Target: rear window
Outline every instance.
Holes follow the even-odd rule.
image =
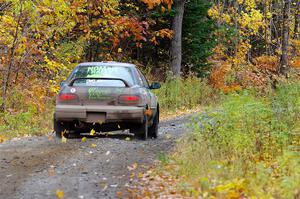
[[[117,78],[125,80],[129,85],[133,85],[134,81],[132,71],[129,67],[107,66],[83,66],[76,69],[73,73],[70,79],[79,78]],[[122,81],[116,80],[104,80],[86,79],[82,79],[80,80],[76,80],[73,85],[76,86],[108,86],[121,87],[125,87],[125,85]]]

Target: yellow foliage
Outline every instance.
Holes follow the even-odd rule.
[[[50,88],[50,92],[53,93],[57,94],[59,92],[60,88],[58,85],[51,85]]]
[[[64,68],[66,68],[66,66],[65,66],[61,63],[59,63],[53,60],[49,60],[47,56],[46,57],[45,55],[44,60],[46,64],[45,68],[48,72],[48,73],[52,74],[50,73],[57,73]]]
[[[218,193],[220,193],[225,196],[225,198],[233,199],[237,199],[241,198],[241,196],[245,190],[247,185],[243,179],[233,179],[233,180],[225,184],[219,185],[215,187],[215,191]]]
[[[260,9],[258,8],[255,0],[237,0],[238,6],[226,6],[221,3],[216,3],[209,9],[208,14],[210,17],[218,21],[219,24],[227,26],[233,28],[231,29],[227,28],[226,30],[229,34],[229,30],[233,31],[232,36],[226,35],[226,32],[218,31],[216,33],[219,39],[223,44],[218,44],[216,48],[214,49],[214,53],[223,54],[223,58],[227,59],[229,63],[232,63],[235,69],[235,70],[243,64],[246,64],[247,60],[246,57],[248,53],[252,46],[250,44],[250,36],[256,36],[262,28],[266,27],[267,23]],[[239,8],[246,8],[244,9],[237,9]],[[230,46],[226,46],[227,43]],[[220,52],[223,51],[223,53]],[[230,51],[230,53],[227,52]]]
[[[211,18],[216,18],[219,14],[219,9],[218,5],[215,5],[211,7],[208,11],[208,16],[213,17]]]
[[[251,9],[248,13],[242,12],[241,11],[241,15],[238,17],[238,21],[242,30],[240,30],[240,33],[243,35],[248,35],[250,30],[253,35],[258,33],[259,29],[260,28],[264,26],[264,22],[262,13],[258,10],[254,9]]]

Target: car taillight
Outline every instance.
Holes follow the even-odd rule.
[[[63,94],[59,94],[58,99],[61,101],[67,101],[77,99],[77,95],[75,94],[69,93],[65,93]]]
[[[119,103],[122,104],[131,105],[135,105],[139,104],[140,100],[140,97],[136,95],[123,95],[119,96]]]

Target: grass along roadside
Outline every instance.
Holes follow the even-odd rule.
[[[37,110],[34,106],[30,107],[26,111],[22,112],[18,112],[2,113],[0,115],[0,143],[6,140],[9,140],[18,137],[38,136],[47,134],[52,131],[53,121],[53,112],[54,108],[51,103],[46,110],[41,112]]]
[[[10,107],[15,107],[4,113],[0,113],[0,142],[17,137],[40,135],[46,134],[52,131],[53,122],[54,102],[52,98],[48,97],[47,104],[32,104],[24,105],[22,95],[22,93],[15,91],[12,99],[10,99]],[[214,96],[213,90],[206,82],[194,77],[190,77],[186,79],[169,79],[163,84],[161,89],[155,91],[155,94],[159,97],[161,116],[162,120],[170,119],[180,115],[194,112],[200,109],[204,105],[208,103]]]
[[[161,112],[160,116],[161,120],[166,120],[178,117],[179,116],[200,112],[203,108],[209,104],[217,103],[218,97],[218,91],[214,90],[208,83],[207,80],[203,80],[192,76],[185,79],[170,79],[172,78],[167,79],[165,83],[163,83],[161,89],[155,91],[155,93],[158,97],[160,105],[160,112]]]
[[[188,136],[180,139],[173,153],[164,157],[162,163],[154,169],[145,174],[134,192],[134,198],[147,197],[159,198],[164,196],[184,198],[262,198],[300,198],[300,109],[300,82],[279,86],[275,91],[260,97],[253,91],[243,91],[238,94],[231,94],[222,97],[220,105],[210,107],[193,119],[189,127],[191,131]]]

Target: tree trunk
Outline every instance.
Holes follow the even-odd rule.
[[[182,57],[182,25],[184,13],[185,0],[176,0],[175,3],[175,8],[176,14],[173,20],[173,34],[174,32],[173,39],[171,45],[171,69],[173,73],[174,76],[178,77],[180,76]]]
[[[280,64],[279,73],[283,75],[287,76],[288,70],[289,72],[288,57],[289,40],[289,36],[290,28],[289,26],[290,22],[290,18],[289,16],[290,14],[291,0],[284,0],[283,15],[283,20],[282,39],[282,52]]]

